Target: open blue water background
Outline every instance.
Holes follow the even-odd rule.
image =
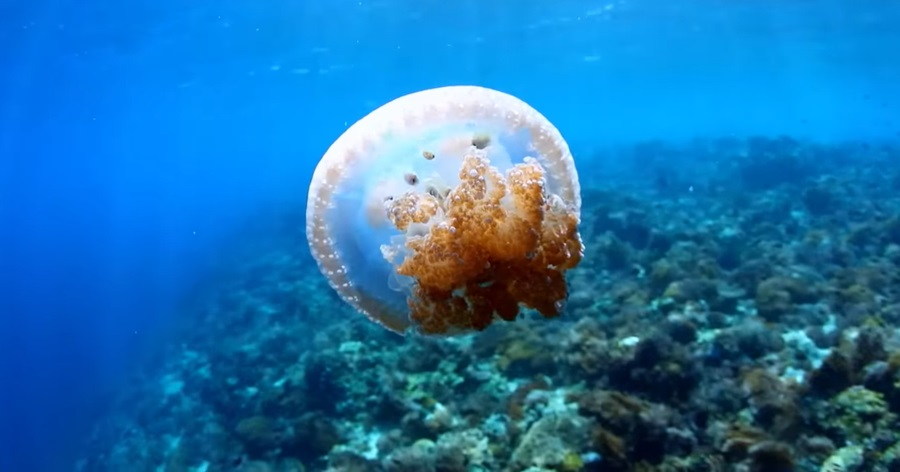
[[[786,134],[823,140],[895,138],[900,128],[900,4],[884,1],[540,1],[456,2],[409,0],[220,0],[214,1],[0,0],[0,471],[67,470],[86,431],[131,370],[153,354],[178,316],[179,301],[217,257],[226,234],[257,208],[304,201],[308,179],[320,155],[348,124],[377,106],[404,93],[446,84],[480,84],[515,94],[538,108],[563,131],[578,158],[597,146],[653,138],[679,140],[699,136]],[[604,163],[579,161],[583,174]]]

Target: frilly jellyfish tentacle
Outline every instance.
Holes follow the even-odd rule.
[[[547,119],[523,101],[502,92],[475,86],[454,86],[421,91],[393,100],[358,121],[331,145],[316,168],[310,186],[307,211],[307,238],[319,268],[342,298],[372,320],[399,334],[411,329],[426,334],[445,334],[483,329],[495,319],[513,320],[524,305],[548,317],[556,316],[566,295],[564,272],[581,261],[582,245],[577,229],[580,215],[580,190],[574,163],[565,140]]]

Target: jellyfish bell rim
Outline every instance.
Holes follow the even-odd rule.
[[[567,144],[558,130],[549,120],[521,99],[506,93],[485,87],[468,85],[453,85],[414,92],[392,100],[364,116],[344,131],[331,145],[317,164],[309,186],[306,214],[306,234],[311,253],[322,273],[342,299],[373,321],[398,334],[408,333],[413,324],[407,317],[398,317],[396,311],[353,284],[329,230],[327,214],[332,207],[332,201],[349,171],[356,164],[381,157],[377,151],[386,137],[419,130],[442,122],[482,120],[500,124],[508,129],[523,130],[529,134],[531,147],[529,156],[535,158],[545,169],[550,190],[561,198],[571,212],[580,217],[581,202],[579,181],[572,156]],[[515,156],[519,160],[528,156]]]

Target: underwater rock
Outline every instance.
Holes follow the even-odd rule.
[[[858,445],[849,445],[839,449],[826,459],[820,468],[820,472],[855,472],[859,470],[864,462],[864,448]]]
[[[571,331],[561,345],[563,354],[562,360],[574,373],[576,377],[591,377],[605,374],[614,355],[614,349],[615,344],[605,339],[600,326],[596,320],[589,318],[584,318],[573,325]]]
[[[623,211],[613,211],[606,214],[606,218],[598,218],[593,226],[594,235],[601,236],[607,232],[632,248],[638,250],[648,249],[654,237],[654,231],[648,222],[646,213],[641,210],[625,210]],[[620,206],[628,205],[628,202],[620,202]]]
[[[764,441],[750,447],[749,452],[749,470],[753,472],[790,472],[794,470],[795,466],[793,452],[789,446],[783,443],[774,441]]]
[[[868,389],[881,393],[893,411],[900,415],[900,351],[894,351],[887,361],[877,361],[869,365],[865,372],[865,376],[862,384]]]
[[[758,444],[771,440],[770,436],[763,430],[744,423],[734,423],[732,424],[719,424],[713,435],[718,449],[730,462],[738,462],[746,460],[751,449]]]
[[[465,472],[479,468],[485,468],[491,465],[493,461],[492,446],[498,445],[489,443],[488,437],[479,429],[472,428],[461,431],[448,433],[441,435],[437,442],[435,454],[435,463],[437,472]]]
[[[881,316],[885,321],[887,323],[893,325],[900,325],[900,303],[896,303],[885,306],[881,311]]]
[[[382,467],[385,472],[435,472],[435,445],[432,441],[423,439],[415,442],[412,446],[396,449],[389,454],[382,462]]]
[[[328,470],[338,472],[378,472],[382,469],[375,462],[355,453],[347,451],[337,451],[329,455]]]
[[[664,297],[670,298],[677,303],[684,303],[690,301],[702,301],[708,304],[713,305],[717,304],[718,293],[718,289],[716,285],[713,281],[708,279],[691,278],[672,282],[661,295]]]
[[[775,274],[775,268],[771,262],[762,258],[757,256],[752,259],[748,258],[738,267],[731,273],[731,280],[737,287],[750,293],[755,293],[758,286],[761,282],[771,277]]]
[[[737,227],[726,227],[719,232],[715,244],[716,249],[715,254],[715,259],[719,266],[726,270],[733,270],[739,268],[744,258],[743,255],[747,241],[746,235]]]
[[[650,287],[659,293],[661,293],[671,284],[683,277],[683,271],[674,263],[667,258],[661,258],[653,263],[650,270],[649,279]]]
[[[289,429],[290,433],[283,442],[282,452],[292,457],[298,458],[304,462],[309,463],[320,457],[324,457],[331,451],[333,447],[345,441],[346,439],[333,419],[323,415],[308,413],[292,422]]]
[[[611,270],[616,270],[620,271],[630,268],[632,264],[631,248],[613,235],[602,235],[593,244],[594,249],[601,257],[603,266]]]
[[[592,307],[597,299],[596,294],[591,291],[592,287],[589,277],[596,278],[596,274],[584,273],[588,271],[582,271],[575,277],[573,277],[570,286],[570,294],[567,303],[567,309],[575,313],[582,312]]]
[[[900,245],[900,217],[893,217],[884,224],[884,231],[885,240],[890,244],[895,244]]]
[[[603,455],[605,464],[617,471],[629,461],[638,462],[658,463],[662,461],[665,454],[689,454],[696,445],[696,438],[689,432],[675,427],[678,423],[678,416],[664,405],[652,403],[621,392],[601,390],[595,390],[576,396],[580,412],[596,419],[597,425],[593,433],[594,448]]]
[[[538,396],[532,396],[533,392],[550,390],[551,386],[549,379],[543,376],[536,376],[534,379],[519,386],[510,395],[507,401],[507,413],[510,418],[514,420],[523,420],[526,414],[526,410],[529,406],[529,400],[534,400]]]
[[[900,471],[900,442],[898,442],[884,451],[884,452],[879,459],[879,466],[884,470],[888,472],[895,472]]]
[[[666,401],[674,401],[685,399],[696,386],[700,375],[697,363],[684,346],[676,343],[670,338],[660,333],[639,341],[630,357],[621,357],[610,363],[609,374],[610,384],[625,391],[642,393],[655,400]],[[666,385],[666,389],[660,389],[659,385]]]
[[[834,211],[838,203],[838,198],[835,194],[833,188],[835,184],[833,181],[825,181],[805,189],[801,197],[803,203],[810,213],[817,216],[825,215]]]
[[[775,437],[793,437],[800,425],[801,417],[796,392],[778,377],[762,368],[755,368],[744,372],[742,376],[742,387],[751,409],[756,424],[764,428],[767,432]]]
[[[275,468],[267,462],[256,460],[251,461],[247,461],[243,462],[240,466],[236,468],[236,472],[276,472]],[[280,472],[280,468],[276,470]]]
[[[865,326],[857,332],[852,341],[852,354],[851,361],[857,371],[863,371],[870,363],[878,361],[883,361],[887,359],[887,351],[885,347],[885,340],[884,335],[879,328],[872,326]]]
[[[889,411],[888,404],[880,393],[872,391],[860,386],[853,386],[835,396],[822,409],[818,410],[816,416],[820,425],[843,442],[851,444],[866,444],[872,441],[881,433],[895,435],[898,428],[897,415]]]
[[[243,419],[236,425],[235,432],[244,444],[251,455],[260,456],[266,451],[275,448],[280,437],[280,433],[276,430],[276,426],[273,420],[264,416],[255,416]]]
[[[308,356],[304,371],[304,381],[303,386],[306,390],[304,399],[307,403],[307,408],[333,414],[338,404],[347,397],[347,390],[343,384],[341,368],[334,356],[327,353]]]
[[[700,428],[707,428],[714,419],[746,407],[743,390],[734,377],[733,369],[729,367],[713,367],[705,366],[704,370],[709,374],[697,388],[691,396],[685,416]]]
[[[830,456],[836,449],[833,441],[825,436],[802,436],[798,441],[798,445],[802,452],[811,457],[823,460]]]
[[[752,359],[756,359],[771,353],[778,352],[782,349],[784,343],[781,337],[763,324],[755,320],[748,320],[740,324],[722,331],[716,339],[716,343],[721,346],[725,343],[728,335],[733,335],[735,347],[739,353]]]
[[[510,466],[515,470],[524,470],[530,467],[538,467],[548,469],[560,469],[569,461],[572,454],[578,455],[588,443],[590,422],[586,419],[574,413],[560,413],[546,415],[534,423],[523,436],[510,458]]]
[[[807,383],[810,388],[810,393],[814,395],[819,395],[828,396],[836,393],[850,386],[855,382],[856,374],[851,361],[845,354],[838,350],[833,350],[825,359],[821,366],[810,373],[807,379]]]
[[[526,375],[531,372],[539,372],[551,366],[553,362],[553,349],[545,338],[534,332],[527,332],[518,337],[509,336],[505,342],[499,346],[498,352],[497,367],[509,376]]]
[[[405,350],[404,355],[398,357],[398,367],[404,372],[412,372],[419,373],[433,371],[435,366],[440,364],[441,361],[451,357],[461,361],[465,359],[468,350],[459,345],[445,342],[438,338],[420,337],[414,337],[408,343],[404,344]]]
[[[533,308],[546,317],[558,316],[566,294],[565,272],[579,263],[583,251],[578,229],[581,204],[579,182],[568,146],[554,126],[534,109],[515,97],[486,88],[457,86],[433,89],[407,95],[380,107],[350,127],[328,150],[315,169],[309,191],[307,218],[307,236],[313,256],[331,285],[345,301],[374,321],[399,334],[411,329],[425,334],[444,334],[484,329],[497,318],[513,320],[522,306]]]
[[[747,294],[745,290],[727,283],[720,283],[717,287],[717,295],[710,306],[711,309],[717,311],[725,313],[733,313],[737,311],[741,302],[746,299]]]
[[[794,139],[787,137],[772,138],[762,137],[754,137],[747,140],[745,149],[737,171],[738,179],[747,190],[764,190],[771,189],[780,185],[801,181],[812,172],[809,162],[809,150],[804,148],[803,144]]]
[[[874,307],[876,300],[876,295],[874,291],[865,285],[855,283],[843,289],[838,294],[838,298],[845,311],[851,311],[856,308],[870,313]]]
[[[697,327],[690,321],[682,318],[674,317],[669,317],[664,326],[665,331],[667,335],[677,342],[685,345],[693,343],[697,338]]]
[[[756,292],[756,304],[758,313],[766,320],[773,321],[788,313],[792,307],[792,302],[790,292],[781,286],[778,279],[767,279],[758,286]]]
[[[756,304],[759,315],[768,321],[776,321],[793,311],[795,304],[815,302],[818,291],[814,281],[799,277],[774,276],[763,280],[756,288]]]

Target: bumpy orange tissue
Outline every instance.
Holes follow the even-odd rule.
[[[577,229],[578,217],[545,191],[544,169],[533,160],[513,166],[504,176],[484,158],[474,153],[466,156],[459,172],[460,183],[443,198],[428,194],[408,193],[386,205],[391,221],[400,230],[406,230],[413,223],[426,223],[441,213],[446,216],[422,235],[409,237],[406,243],[409,254],[396,271],[415,280],[409,300],[410,317],[423,333],[432,334],[485,329],[496,315],[505,320],[513,320],[519,314],[519,304],[535,309],[547,318],[557,316],[567,292],[563,273],[581,262],[582,246]]]

